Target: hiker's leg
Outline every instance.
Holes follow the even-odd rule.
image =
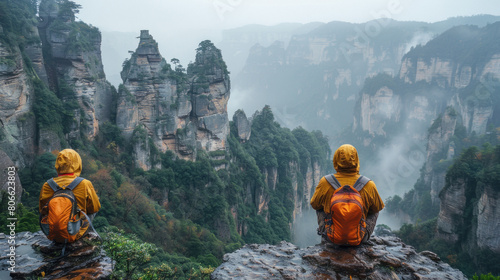
[[[325,223],[326,213],[323,211],[318,211],[318,210],[316,211],[317,217],[318,226],[317,231],[318,235],[323,235],[325,231]]]
[[[364,237],[362,242],[364,243],[364,242],[368,241],[375,228],[377,220],[379,214],[378,212],[374,214],[368,214],[366,221],[366,233]]]
[[[325,219],[327,216],[327,215],[324,211],[320,210],[322,211],[316,211],[317,217],[318,226],[317,230],[317,234],[321,236],[321,243],[324,244],[329,242],[328,238],[326,237],[325,226]]]

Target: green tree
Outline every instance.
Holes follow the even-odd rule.
[[[137,239],[135,235],[126,236],[123,230],[109,231],[109,230],[104,234],[103,244],[104,248],[108,254],[115,262],[113,266],[113,277],[116,279],[131,279],[138,274],[137,268],[149,261],[152,253],[156,250],[154,245]]]

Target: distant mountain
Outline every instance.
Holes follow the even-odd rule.
[[[402,58],[411,48],[427,42],[457,24],[475,24],[481,26],[500,20],[500,17],[484,15],[470,17],[452,18],[445,21],[435,23],[413,22],[402,22],[386,19],[375,20],[361,24],[355,24],[343,22],[332,22],[319,25],[308,32],[293,35],[289,41],[279,40],[268,45],[256,44],[251,48],[246,64],[240,73],[233,73],[233,96],[236,104],[230,106],[242,107],[247,111],[252,111],[267,103],[274,108],[278,121],[292,128],[299,125],[309,129],[320,129],[333,139],[344,129],[351,125],[356,96],[362,88],[365,79],[382,72],[392,76],[398,74]]]
[[[286,45],[294,35],[306,33],[325,23],[314,22],[306,24],[294,23],[284,23],[272,26],[256,25],[248,25],[238,28],[223,30],[222,39],[218,44],[223,51],[228,64],[229,69],[232,73],[236,74],[240,72],[244,66],[249,54],[251,47],[257,44],[264,46],[268,46],[277,41],[281,41]]]

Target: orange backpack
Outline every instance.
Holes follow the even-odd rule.
[[[78,210],[77,202],[73,193],[73,190],[84,178],[78,177],[67,186],[62,188],[52,179],[48,180],[47,182],[54,192],[54,194],[45,205],[44,205],[40,214],[40,226],[47,238],[58,243],[70,243],[75,241],[82,237],[86,232],[90,224],[90,220],[85,212],[79,209]]]
[[[366,232],[366,223],[363,217],[364,206],[363,201],[359,192],[370,180],[368,177],[360,176],[353,186],[346,185],[342,187],[334,175],[328,175],[324,177],[334,189],[334,193],[332,196],[330,206],[330,213],[325,220],[325,225],[326,233],[330,241],[338,245],[347,245],[356,246],[360,244],[364,237]]]

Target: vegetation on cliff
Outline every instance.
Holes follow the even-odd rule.
[[[465,196],[466,200],[463,218],[464,223],[459,229],[457,242],[452,244],[437,237],[437,213],[430,219],[423,222],[418,222],[414,225],[410,224],[404,224],[397,233],[405,242],[414,246],[419,250],[431,250],[437,253],[440,257],[470,276],[477,272],[499,274],[498,263],[500,259],[500,255],[488,249],[471,245],[475,248],[470,248],[470,242],[475,242],[475,233],[470,230],[476,227],[477,217],[474,208],[487,186],[491,186],[495,191],[500,192],[500,145],[493,146],[486,142],[481,150],[475,146],[465,149],[449,168],[446,174],[446,184],[442,191],[441,195],[459,181],[465,182]],[[394,197],[387,203],[387,207],[406,207],[411,204],[407,196],[412,196],[412,192],[406,194],[404,200]],[[415,213],[417,217],[422,217],[422,213]]]

